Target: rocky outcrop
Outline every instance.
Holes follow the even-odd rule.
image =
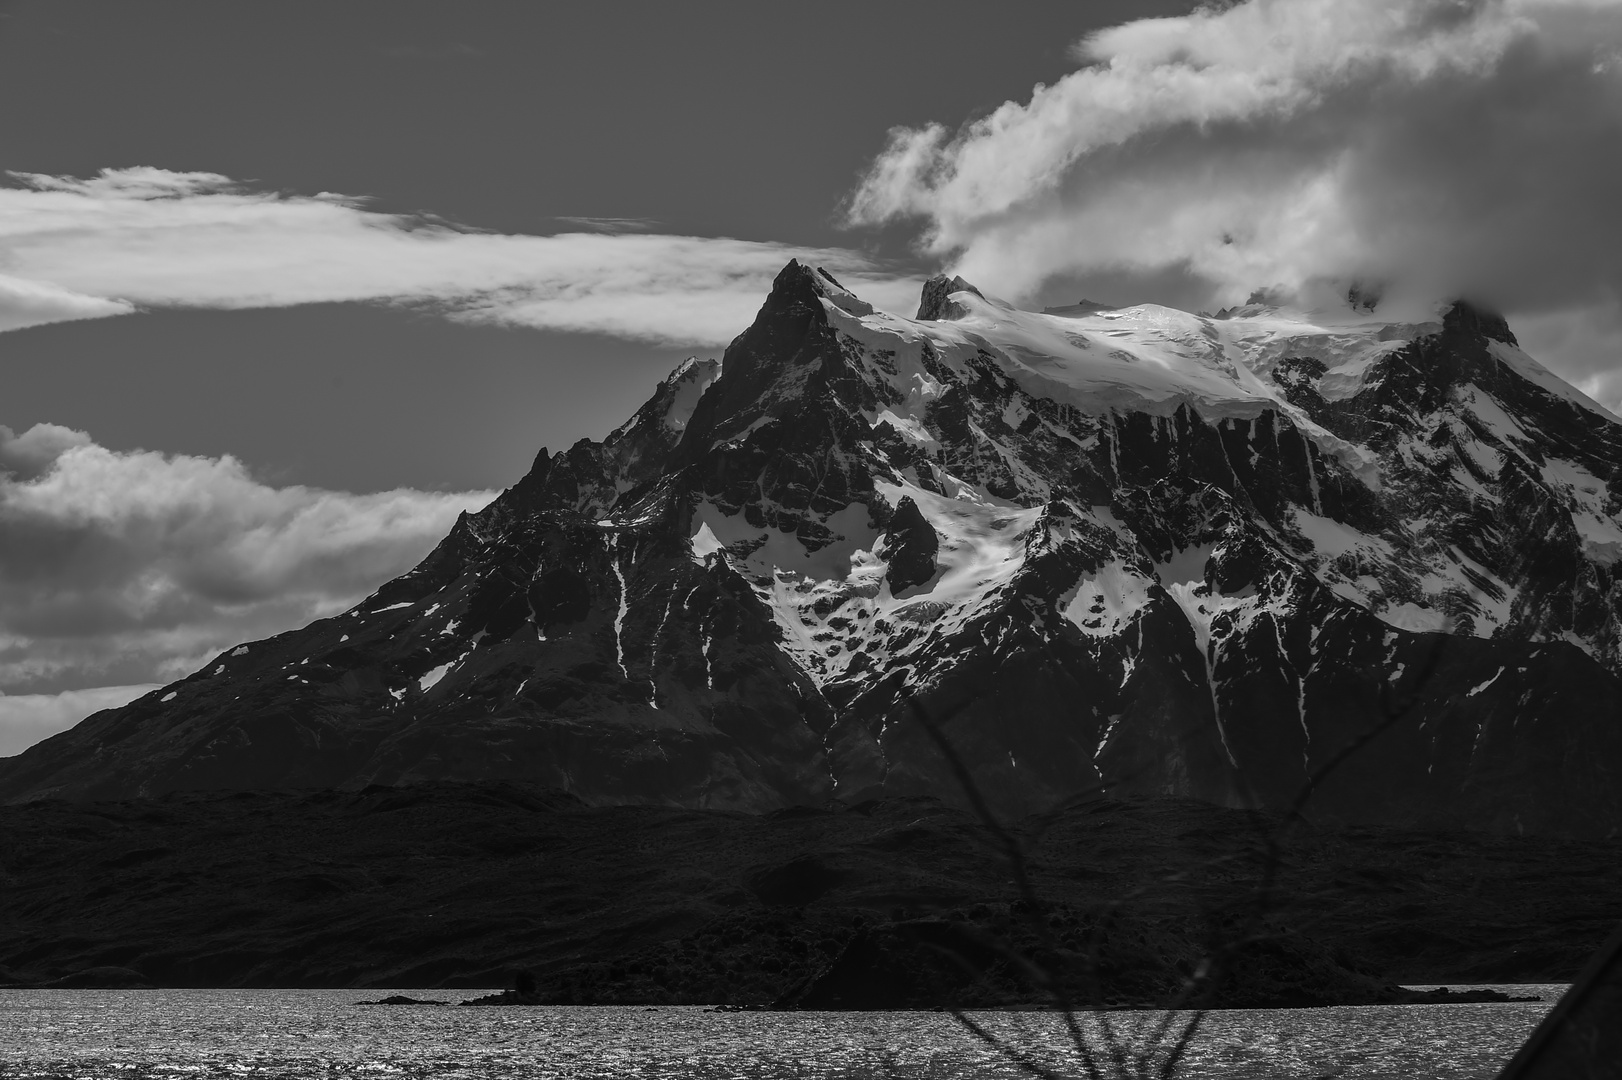
[[[939,548],[939,538],[910,496],[902,496],[889,523],[878,549],[889,563],[884,577],[894,594],[898,594],[910,587],[924,584],[936,575],[936,558]]]
[[[960,277],[948,278],[944,275],[937,275],[927,280],[923,286],[920,304],[915,318],[922,320],[949,320],[961,318],[967,314],[967,310],[961,305],[948,299],[953,293],[968,292],[983,296],[977,288]]]

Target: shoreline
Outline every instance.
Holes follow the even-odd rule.
[[[697,1010],[706,1013],[774,1013],[829,1012],[918,1013],[951,1011],[951,1005],[882,1007],[854,1009],[805,1009],[757,1003],[638,1001],[604,1002],[563,1002],[545,999],[544,995],[521,995],[511,990],[494,990],[475,997],[463,997],[481,988],[403,987],[160,987],[148,985],[82,986],[0,984],[0,992],[42,993],[59,992],[134,993],[141,994],[230,992],[253,993],[364,993],[369,989],[394,991],[379,999],[348,1002],[352,1006],[381,1007],[502,1007],[666,1010],[671,1009]],[[1173,1008],[1150,1002],[1076,1006],[1071,1011],[1078,1013],[1163,1011],[1184,1012],[1226,1012],[1448,1004],[1486,1004],[1555,1003],[1570,983],[1505,983],[1470,985],[1460,987],[1413,985],[1401,987],[1412,995],[1387,1001],[1352,1000],[1318,1003],[1283,1003],[1244,1005],[1218,1005]],[[1059,1006],[1036,1004],[963,1005],[962,1011],[973,1013],[1060,1013]],[[1535,994],[1518,994],[1522,989],[1540,991]],[[1562,987],[1559,994],[1548,992],[1554,986]],[[413,996],[418,995],[450,995],[433,998]]]

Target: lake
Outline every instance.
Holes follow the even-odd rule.
[[[973,1078],[1021,1075],[997,1050],[978,1042],[948,1014],[924,1012],[862,1013],[708,1013],[697,1007],[578,1007],[454,1008],[357,1006],[355,1002],[398,992],[459,1002],[481,991],[295,990],[0,990],[0,1078],[341,1078],[703,1078]],[[1538,1003],[1343,1007],[1303,1010],[1236,1010],[1209,1014],[1192,1043],[1179,1076],[1206,1078],[1385,1078],[1410,1080],[1492,1078],[1566,987],[1558,985],[1501,989],[1545,997]],[[1060,1017],[1045,1013],[975,1013],[971,1018],[1004,1043],[1050,1066],[1083,1076]],[[1151,1029],[1165,1014],[1144,1012],[1082,1017],[1083,1034],[1100,1049],[1103,1076],[1130,1075],[1108,1065],[1107,1041],[1129,1049],[1151,1044]]]

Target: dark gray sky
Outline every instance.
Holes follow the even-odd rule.
[[[0,169],[81,177],[130,165],[215,172],[271,190],[368,196],[379,211],[433,214],[485,230],[540,234],[571,230],[567,217],[649,219],[659,232],[865,248],[925,270],[897,233],[841,231],[835,212],[893,126],[978,116],[1075,67],[1065,51],[1089,29],[1192,6],[1174,2],[915,3],[426,3],[397,0],[97,3],[26,1],[0,6],[0,149]],[[516,480],[538,449],[601,434],[631,411],[683,353],[590,335],[464,326],[381,306],[327,304],[262,311],[172,311],[49,325],[0,335],[5,385],[0,422],[19,432],[42,420],[87,431],[104,446],[240,456],[264,479],[350,489],[502,487]]]

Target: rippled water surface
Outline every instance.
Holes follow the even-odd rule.
[[[1020,1076],[998,1051],[977,1042],[950,1015],[934,1013],[707,1013],[698,1008],[484,1008],[362,1007],[353,1002],[389,991],[182,991],[0,990],[0,1077],[234,1078],[441,1077],[492,1078],[717,1078],[864,1077],[943,1078]],[[1206,1016],[1177,1076],[1208,1078],[1489,1078],[1507,1060],[1564,987],[1521,987],[1546,998],[1539,1003],[1230,1011]],[[1064,1071],[1082,1075],[1061,1018],[1050,1014],[974,1014],[1004,1045]],[[1114,1043],[1126,1051],[1154,1045],[1152,1030],[1163,1014],[1117,1013],[1106,1017]],[[1108,1040],[1098,1017],[1084,1017],[1082,1033],[1098,1051],[1103,1076],[1133,1075],[1109,1064]],[[414,994],[460,1001],[470,991]]]

